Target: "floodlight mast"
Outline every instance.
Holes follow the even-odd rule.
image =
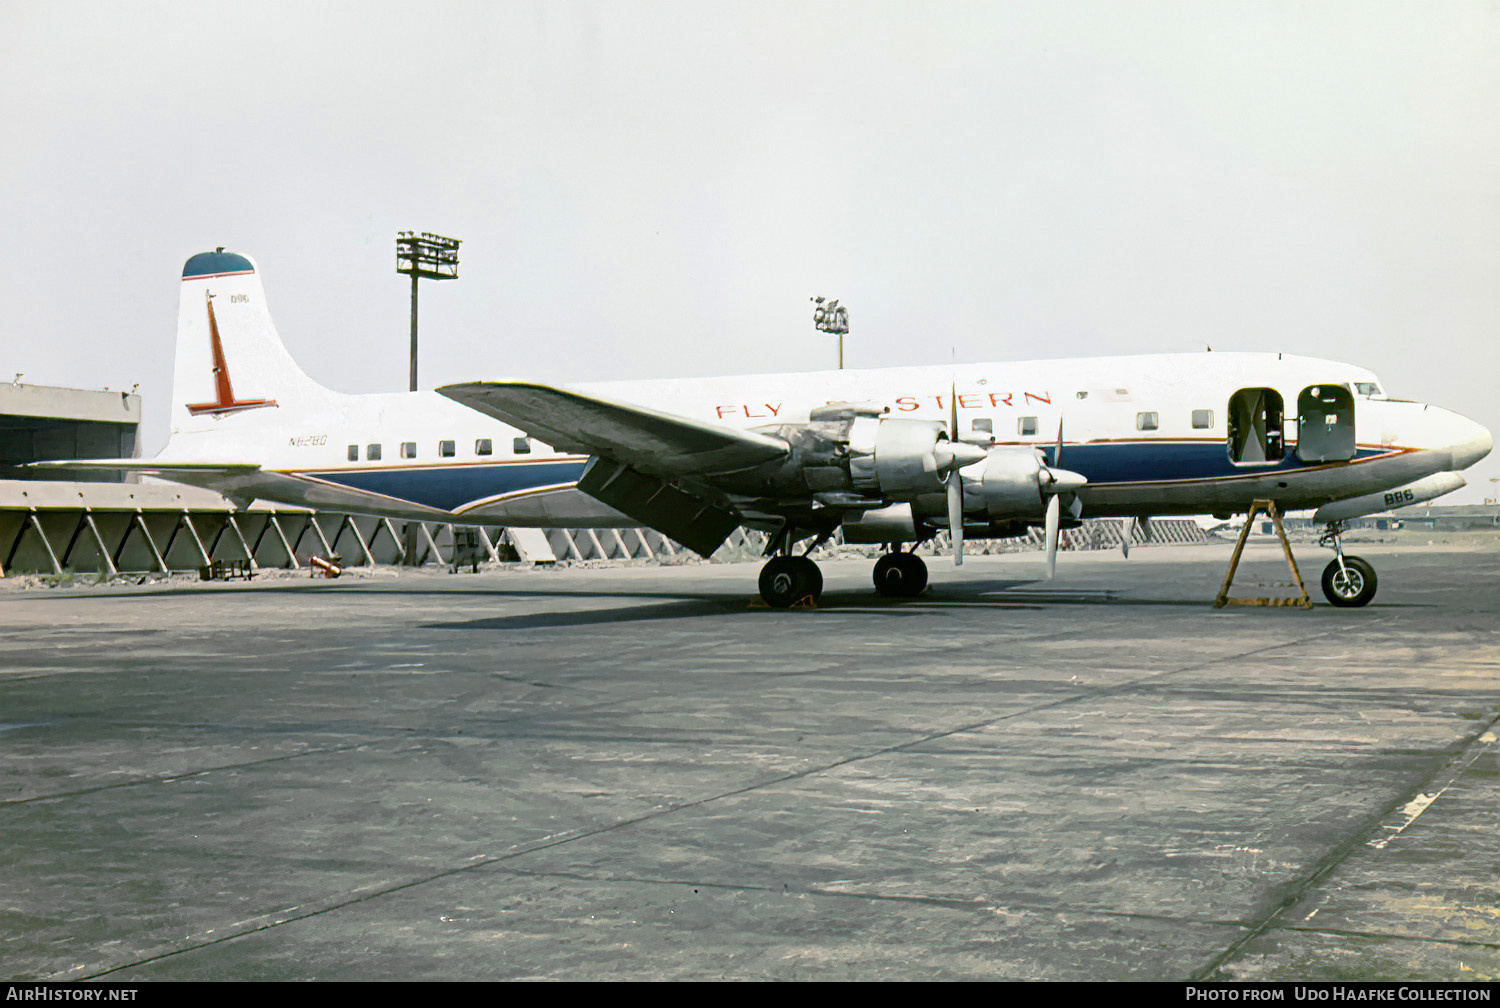
[[[822,297],[811,298],[817,306],[814,312],[814,322],[817,330],[838,335],[838,369],[844,369],[843,339],[849,330],[847,309],[840,306],[837,299],[828,302]]]
[[[458,250],[461,240],[424,232],[403,231],[398,233],[396,244],[397,272],[411,276],[411,301],[409,390],[418,390],[418,279],[449,280],[458,278]]]
[[[459,240],[425,232],[399,231],[396,242],[397,272],[409,275],[411,280],[409,391],[418,391],[418,279],[448,280],[457,278]],[[406,527],[404,564],[414,566],[418,563],[417,523],[408,522]]]

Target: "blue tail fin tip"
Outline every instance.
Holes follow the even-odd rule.
[[[235,253],[218,251],[195,254],[185,264],[182,276],[184,280],[231,274],[254,273],[254,266],[248,259]]]

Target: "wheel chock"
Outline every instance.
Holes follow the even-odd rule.
[[[787,610],[817,610],[819,606],[813,596],[809,595],[803,597],[785,608]],[[770,610],[775,608],[766,603],[763,599],[757,598],[747,604],[747,609],[761,609]]]

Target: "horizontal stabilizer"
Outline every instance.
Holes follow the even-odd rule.
[[[305,475],[264,469],[256,463],[212,462],[169,462],[135,459],[49,461],[30,463],[27,468],[55,470],[99,470],[137,473],[214,491],[242,506],[256,500],[276,501],[319,510],[333,510],[420,520],[452,520],[451,512]]]
[[[217,473],[239,475],[257,471],[262,467],[257,463],[184,462],[166,462],[137,459],[98,459],[94,460],[49,460],[26,463],[25,468],[56,470],[87,470],[160,474],[169,477],[174,473],[189,473],[209,475]]]
[[[639,471],[665,477],[732,472],[786,456],[789,447],[778,439],[551,386],[518,382],[477,382],[440,387],[437,391],[480,412],[518,428],[561,451],[598,455],[621,462]]]

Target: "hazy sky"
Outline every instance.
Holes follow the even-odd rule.
[[[1192,350],[1273,349],[1351,361],[1379,372],[1394,395],[1443,403],[1500,430],[1500,5],[1495,2],[1270,2],[713,3],[709,2],[97,3],[0,0],[0,224],[10,251],[0,288],[0,367],[40,384],[142,389],[147,452],[164,441],[180,269],[188,255],[222,245],[257,258],[282,337],[312,376],[346,392],[405,389],[409,288],[394,271],[394,233],[421,229],[463,238],[461,280],[422,288],[423,385],[514,375],[561,382],[832,367],[835,344],[812,329],[810,295],[838,297],[851,308],[850,367],[980,360]],[[1450,502],[1494,494],[1495,458],[1466,473],[1472,486]]]

